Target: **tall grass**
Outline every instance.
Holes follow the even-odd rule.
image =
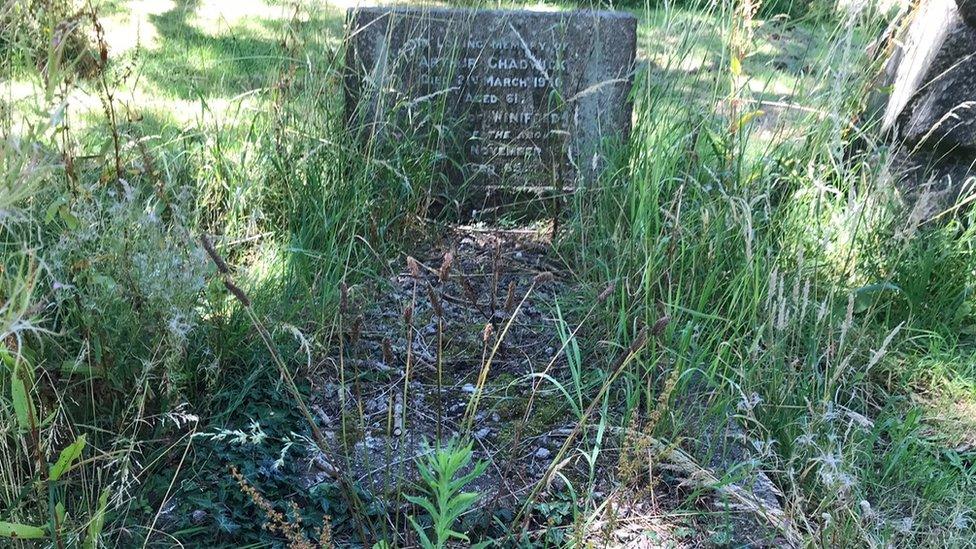
[[[2,16],[3,69],[32,91],[24,97],[8,85],[2,106],[0,374],[0,535],[38,538],[48,546],[269,542],[254,524],[254,504],[297,540],[305,523],[326,539],[402,543],[426,529],[398,506],[419,501],[399,478],[381,495],[353,483],[302,491],[273,472],[297,448],[316,453],[315,418],[294,413],[308,377],[328,378],[351,401],[366,378],[350,360],[350,289],[382,284],[399,253],[454,214],[453,195],[436,176],[447,143],[428,133],[365,142],[349,129],[340,84],[345,50],[330,12],[315,5],[289,5],[274,28],[271,80],[225,102],[199,95],[191,122],[175,122],[176,112],[138,112],[123,98],[139,86],[140,52],[125,62],[101,59],[93,9],[39,9],[27,23],[13,3]],[[785,75],[766,73],[768,38],[757,30],[765,13],[759,5],[716,2],[695,6],[637,5],[642,20],[631,137],[606,149],[611,168],[570,197],[553,247],[574,285],[554,307],[553,333],[562,346],[546,369],[519,382],[531,388],[522,427],[551,392],[575,426],[513,515],[482,531],[501,541],[547,541],[545,531],[525,532],[544,492],[569,459],[585,459],[589,469],[569,514],[577,544],[616,504],[590,495],[604,477],[636,499],[659,491],[660,469],[670,467],[698,483],[681,505],[696,513],[699,494],[730,499],[796,545],[962,545],[972,541],[973,451],[942,440],[927,410],[943,397],[973,403],[974,273],[976,269],[972,212],[956,210],[933,222],[916,222],[898,196],[889,147],[863,113],[878,65],[863,47],[883,23],[877,10],[820,11],[789,22],[764,23],[812,35],[803,63]],[[479,408],[495,356],[525,299],[495,333],[484,331],[484,353],[465,431]],[[761,472],[775,488],[778,510],[739,487]],[[215,235],[214,254],[228,265],[218,274],[198,242],[202,233]],[[366,420],[343,415],[337,454],[348,453],[347,433]],[[472,495],[437,530],[453,536]],[[771,101],[759,83],[780,84],[785,77],[792,92]],[[323,455],[333,477],[355,455]],[[443,284],[467,276],[459,271],[430,286],[430,300],[443,299]],[[158,21],[169,26],[199,6],[191,2]],[[438,312],[438,388],[445,320]],[[75,103],[94,88],[95,108]],[[740,439],[748,452],[730,451],[729,437]],[[406,407],[409,378],[395,392]]]
[[[790,102],[805,114],[794,117],[785,134],[769,141],[753,118],[752,93],[743,83],[755,45],[748,43],[747,21],[713,7],[720,30],[666,13],[664,26],[685,37],[663,63],[641,72],[635,95],[635,127],[629,155],[597,185],[576,194],[572,230],[562,242],[574,252],[576,274],[593,288],[618,284],[603,310],[606,330],[622,342],[663,315],[670,317],[670,344],[649,347],[620,389],[629,404],[620,427],[643,426],[664,440],[687,440],[700,462],[708,464],[727,421],[742,427],[755,459],[736,467],[764,471],[783,492],[783,507],[808,544],[955,543],[967,538],[972,468],[955,468],[959,455],[934,445],[922,434],[916,409],[904,400],[917,388],[892,381],[891,374],[924,357],[932,345],[964,356],[972,349],[966,334],[974,322],[969,297],[973,279],[971,213],[918,228],[896,195],[887,148],[878,143],[872,120],[860,120],[878,63],[864,54],[863,31],[878,28],[871,12],[850,13],[820,30],[831,33],[830,50],[809,72],[819,77],[797,90]],[[712,70],[687,73],[673,69],[695,59],[695,37],[712,31],[727,47],[711,54]],[[706,91],[701,102],[675,102],[684,87]],[[673,401],[665,422],[648,420],[661,412],[660,394]],[[922,478],[936,470],[943,482],[928,485]],[[672,392],[666,381],[680,371],[677,390]]]

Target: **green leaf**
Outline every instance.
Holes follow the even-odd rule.
[[[58,212],[61,218],[65,223],[68,228],[73,231],[78,229],[81,224],[79,219],[73,214],[71,212],[67,205],[62,205],[58,208]]]
[[[73,443],[62,450],[57,461],[50,469],[49,480],[53,482],[57,480],[70,468],[73,463],[81,454],[86,444],[86,435],[80,435]]]
[[[63,361],[60,368],[60,372],[65,375],[72,376],[79,376],[85,378],[93,378],[100,377],[100,372],[86,364],[82,363],[75,359]]]
[[[765,114],[763,110],[753,110],[755,111],[748,112],[742,115],[739,119],[737,123],[737,130],[741,132],[745,126],[755,119]]]
[[[903,290],[897,285],[887,282],[869,284],[855,290],[855,302],[854,313],[859,314],[863,313],[868,309],[874,301],[876,295],[880,295],[884,292],[891,292],[904,294]]]
[[[21,374],[22,368],[18,365],[14,370],[11,380],[11,397],[18,426],[21,431],[25,431],[32,428],[33,420],[36,416],[36,411],[33,404],[28,394],[28,388],[26,383]]]
[[[83,545],[83,549],[95,549],[99,537],[104,525],[109,493],[107,489],[100,494],[98,508],[88,526],[88,533]]]
[[[50,224],[54,219],[55,215],[57,215],[60,207],[65,204],[65,199],[66,198],[62,197],[52,203],[46,210],[44,220],[46,224]]]
[[[405,499],[409,502],[422,508],[426,511],[433,516],[437,514],[437,511],[431,502],[426,499],[413,496],[405,495]]]
[[[435,545],[431,541],[427,534],[425,532],[423,528],[415,521],[413,517],[408,516],[408,519],[414,529],[417,533],[420,538],[421,546],[425,549],[435,549]]]
[[[737,56],[733,56],[731,59],[730,68],[732,75],[736,77],[740,76],[742,72],[742,66],[740,58]]]
[[[19,539],[38,539],[46,536],[46,531],[42,528],[34,526],[0,521],[0,537]]]

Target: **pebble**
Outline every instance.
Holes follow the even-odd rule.
[[[465,384],[462,388],[462,391],[466,393],[473,394],[475,391],[475,387],[473,384],[467,383],[469,384]]]
[[[490,429],[486,427],[481,429],[480,429],[474,433],[474,437],[479,440],[483,439],[489,435],[490,433]]]
[[[551,453],[547,448],[543,447],[539,447],[534,454],[534,457],[538,459],[547,459],[550,457]]]

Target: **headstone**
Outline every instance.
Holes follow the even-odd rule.
[[[450,162],[449,178],[479,185],[520,188],[571,188],[594,176],[606,163],[602,155],[604,141],[628,137],[631,121],[630,94],[636,47],[636,19],[631,14],[603,11],[548,12],[397,7],[349,9],[347,16],[349,38],[346,63],[346,98],[349,123],[363,134],[377,139],[398,140],[420,128],[437,138]]]

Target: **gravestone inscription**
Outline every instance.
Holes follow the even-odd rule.
[[[605,163],[601,152],[605,140],[626,138],[630,130],[631,114],[630,93],[636,45],[636,19],[628,14],[603,11],[548,12],[422,8],[357,8],[348,11],[349,40],[346,63],[346,98],[349,123],[374,138],[397,139],[406,131],[424,128],[435,131],[453,170],[452,177],[482,185],[527,188],[571,188],[595,174]]]

